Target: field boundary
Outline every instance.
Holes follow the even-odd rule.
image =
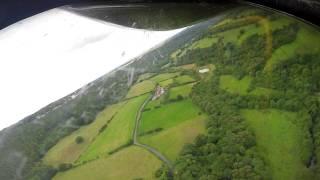
[[[159,159],[165,163],[168,167],[171,173],[173,174],[173,166],[170,160],[162,154],[159,151],[152,147],[145,144],[140,143],[138,140],[138,132],[140,124],[141,116],[141,115],[146,104],[151,100],[152,96],[151,94],[144,102],[140,107],[140,108],[137,113],[136,117],[136,121],[134,130],[133,135],[133,144],[140,147],[145,149],[156,156]]]

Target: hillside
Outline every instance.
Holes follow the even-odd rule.
[[[320,173],[320,127],[320,29],[282,14],[245,5],[241,5],[214,17],[195,24],[172,38],[159,47],[91,83],[87,86],[28,117],[16,125],[1,131],[0,179],[11,179],[18,178],[14,166],[25,163],[19,175],[28,179],[51,179],[59,180],[70,179],[273,179],[277,180],[290,179],[320,179]]]

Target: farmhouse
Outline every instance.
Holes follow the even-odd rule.
[[[154,95],[152,98],[152,100],[156,100],[157,99],[162,95],[165,93],[165,89],[162,87],[158,85],[156,88]]]

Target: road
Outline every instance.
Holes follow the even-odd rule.
[[[147,150],[153,154],[162,161],[169,167],[170,173],[173,173],[173,166],[171,162],[162,154],[158,151],[152,147],[145,144],[140,143],[138,140],[138,135],[140,124],[141,119],[141,115],[146,104],[151,100],[152,96],[151,94],[144,102],[139,109],[137,113],[136,118],[135,126],[133,136],[133,144],[138,146]]]

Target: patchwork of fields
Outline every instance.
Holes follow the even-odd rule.
[[[112,151],[121,146],[130,143],[132,140],[132,135],[134,127],[136,114],[141,105],[149,95],[140,96],[129,100],[118,112],[112,121],[108,126],[90,145],[87,149],[80,157],[78,161],[80,162],[94,159],[100,156],[104,156],[108,154],[108,152]]]
[[[116,113],[126,102],[122,102],[108,107],[99,114],[94,122],[87,126],[82,127],[70,135],[64,138],[55,145],[55,147],[50,150],[46,155],[44,159],[44,163],[56,166],[62,163],[72,163],[76,161],[79,157],[88,147],[96,137],[99,133],[100,128],[110,121]],[[75,143],[75,139],[79,136],[84,137],[84,142],[80,144]]]
[[[155,179],[154,174],[163,163],[158,157],[137,144],[133,145],[133,133],[137,122],[138,139],[140,143],[154,149],[174,164],[184,146],[189,143],[193,143],[199,134],[207,134],[206,125],[212,114],[206,114],[204,109],[195,104],[190,95],[201,80],[205,80],[209,83],[216,67],[212,62],[200,65],[194,62],[187,64],[181,64],[159,73],[147,73],[140,75],[137,81],[130,89],[124,101],[108,107],[99,114],[94,122],[81,128],[58,142],[46,155],[43,160],[46,164],[57,166],[63,163],[70,163],[77,166],[56,175],[54,179]],[[244,75],[239,78],[230,69],[226,68],[224,73],[218,74],[218,84],[214,84],[219,89],[211,93],[222,92],[230,95],[249,98],[253,97],[258,102],[251,101],[252,104],[258,103],[260,97],[269,100],[272,96],[277,95],[273,103],[279,106],[288,103],[280,101],[282,93],[288,91],[259,86],[255,84],[256,77],[271,73],[274,67],[278,64],[293,57],[298,53],[300,55],[320,52],[320,47],[310,43],[319,40],[320,33],[300,23],[295,40],[274,49],[275,42],[273,35],[279,30],[292,24],[293,20],[289,18],[270,19],[259,16],[248,15],[248,17],[235,20],[227,19],[211,27],[212,31],[229,24],[243,22],[248,24],[222,31],[218,31],[213,35],[204,37],[174,51],[169,55],[171,62],[177,62],[191,51],[207,49],[221,42],[231,49],[243,45],[249,38],[258,35],[263,37],[265,49],[261,53],[266,58],[260,71]],[[312,179],[311,172],[306,165],[312,153],[311,142],[306,140],[311,137],[305,132],[307,125],[301,121],[310,117],[302,115],[304,112],[279,109],[273,107],[263,108],[259,106],[240,108],[234,103],[230,109],[237,109],[240,116],[253,134],[257,143],[255,149],[270,168],[272,179]],[[222,144],[213,144],[219,141],[215,134],[210,137],[212,141],[207,146],[220,152],[228,148],[217,149]],[[163,88],[164,93],[152,100],[146,100],[155,92],[157,87]],[[231,132],[222,133],[219,122],[210,124],[219,130],[211,131],[225,135]],[[201,67],[205,68],[209,67],[209,72],[202,74],[198,73]],[[74,140],[79,136],[84,137],[84,142],[77,144]],[[244,146],[238,146],[242,154],[252,153],[244,150]],[[224,58],[231,56],[225,47]],[[216,102],[202,103],[209,107]],[[218,111],[215,116],[220,117],[222,111]],[[223,101],[226,96],[216,98]],[[141,113],[141,119],[137,118],[137,113]],[[251,159],[240,163],[251,163]],[[235,115],[230,121],[239,118]],[[245,133],[238,136],[247,137]],[[253,164],[259,162],[254,159]],[[206,97],[211,98],[211,94]],[[251,14],[255,12],[247,12]],[[145,102],[146,106],[142,106]]]
[[[188,97],[191,92],[195,79],[188,75],[181,75],[178,71],[173,73],[153,74],[142,74],[136,84],[131,87],[124,101],[109,107],[102,111],[93,123],[83,127],[69,136],[63,139],[45,156],[44,161],[48,164],[57,166],[63,163],[70,163],[74,165],[72,169],[60,173],[53,179],[122,179],[139,178],[152,179],[156,170],[160,168],[161,162],[157,157],[141,147],[136,147],[132,145],[132,137],[138,111],[143,103],[150,96],[150,92],[154,90],[157,83],[166,88],[166,93],[159,98],[148,103],[145,108],[150,108],[150,111],[143,111],[138,134],[142,134],[139,138],[142,143],[155,149],[166,157],[171,161],[174,162],[185,143],[192,143],[195,138],[198,134],[205,133],[205,125],[206,115],[202,113],[200,109],[192,103]],[[84,137],[84,142],[77,144],[74,139],[79,136]],[[160,128],[162,132],[152,133],[147,132]],[[183,99],[176,101],[178,95],[182,95]],[[186,113],[176,113],[178,112],[188,112]],[[176,140],[173,145],[172,140]],[[175,86],[171,87],[173,83]]]

